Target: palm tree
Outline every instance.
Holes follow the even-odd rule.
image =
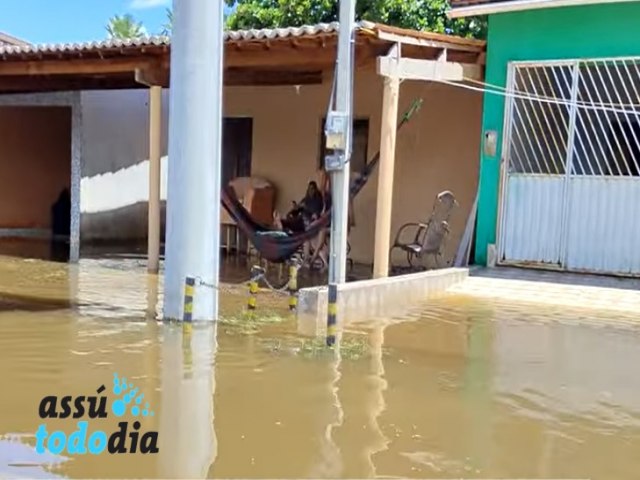
[[[174,18],[172,9],[168,8],[167,7],[166,12],[167,21],[162,25],[162,29],[160,34],[164,36],[171,36],[173,28]],[[224,11],[225,23],[228,16],[229,9],[225,7]]]
[[[173,27],[173,12],[169,7],[166,11],[167,21],[163,25],[161,34],[165,36],[171,36]]]
[[[126,14],[121,16],[116,15],[110,19],[106,27],[106,29],[110,38],[119,39],[129,39],[141,37],[145,35],[145,30],[142,23],[135,20],[133,16],[129,14]]]

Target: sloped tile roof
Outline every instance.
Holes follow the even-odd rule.
[[[36,45],[24,44],[13,45],[0,44],[0,56],[6,57],[40,54],[85,53],[127,49],[138,49],[146,47],[169,47],[171,43],[170,37],[164,36],[148,36],[134,39],[111,39],[80,43],[43,44]],[[245,42],[334,35],[339,31],[339,22],[334,22],[307,26],[267,29],[257,29],[230,31],[224,32],[224,41],[229,42]],[[372,32],[387,31],[400,32],[405,36],[449,42],[455,45],[467,45],[480,48],[484,46],[484,42],[441,34],[394,28],[379,24],[364,21],[357,24],[358,31]]]

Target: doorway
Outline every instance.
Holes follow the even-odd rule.
[[[253,119],[246,117],[228,117],[224,119],[223,128],[222,163],[222,185],[227,186],[232,179],[238,177],[251,176],[251,162],[252,148],[253,126]]]
[[[0,235],[2,239],[0,252],[12,255],[68,261],[69,245],[71,209],[70,191],[71,175],[71,107],[8,106],[0,108]]]

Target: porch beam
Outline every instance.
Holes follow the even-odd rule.
[[[154,274],[158,273],[159,269],[160,241],[161,233],[161,200],[160,196],[161,178],[161,137],[162,87],[156,85],[149,88],[149,188],[148,211],[148,272]]]
[[[137,68],[135,71],[135,80],[137,83],[151,87],[157,86],[167,88],[169,87],[169,72],[167,69],[157,68]]]
[[[87,90],[138,89],[153,86],[169,87],[168,71],[166,80],[160,73],[149,74],[149,70],[137,70],[137,75],[123,74],[95,77],[91,76],[71,77],[67,75],[49,76],[0,76],[0,93],[21,93]],[[308,85],[321,84],[323,80],[323,71],[319,69],[307,71],[284,71],[252,69],[228,69],[225,73],[225,86],[270,86],[293,85]]]
[[[479,64],[466,64],[447,61],[441,57],[436,60],[427,60],[408,58],[392,59],[388,57],[378,57],[377,64],[378,74],[387,77],[395,77],[405,80],[415,80],[434,81],[443,80],[457,82],[467,79],[482,80],[482,70]]]
[[[244,67],[263,67],[268,68],[276,65],[281,69],[288,67],[296,68],[306,68],[310,69],[327,68],[334,65],[336,60],[336,55],[335,50],[330,47],[323,49],[301,47],[297,48],[289,48],[283,49],[273,48],[266,52],[262,49],[258,50],[245,48],[239,49],[231,49],[227,50],[224,62],[225,68]]]
[[[56,75],[79,74],[101,74],[133,72],[137,69],[153,68],[157,62],[153,60],[136,58],[114,58],[110,59],[55,60],[33,61],[10,61],[0,62],[0,76],[9,75]]]
[[[390,245],[393,191],[396,137],[400,82],[400,76],[384,76],[381,130],[380,164],[378,177],[374,255],[374,265],[373,274],[374,278],[387,278],[389,273],[389,249]],[[386,58],[390,64],[401,61],[400,45],[396,44]]]
[[[80,90],[102,90],[132,88],[140,88],[141,86],[134,81],[132,77],[119,75],[114,77],[92,78],[83,77],[79,78],[70,78],[67,76],[2,76],[0,73],[0,93],[18,93],[41,92],[71,91]]]
[[[391,32],[379,30],[377,33],[377,38],[390,42],[399,43],[405,45],[413,45],[423,47],[442,49],[451,48],[459,51],[474,52],[481,52],[485,49],[484,44],[472,45],[460,42],[444,41],[440,41],[416,36],[404,35],[400,33]]]
[[[323,80],[323,70],[289,72],[285,71],[263,70],[226,69],[224,80],[226,86],[269,86],[292,85],[306,85],[321,84]]]

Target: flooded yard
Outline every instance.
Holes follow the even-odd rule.
[[[0,477],[137,478],[559,478],[636,479],[640,470],[640,383],[633,374],[640,361],[639,333],[633,322],[609,323],[607,317],[548,306],[530,307],[452,294],[433,301],[406,317],[359,324],[345,332],[339,355],[325,350],[318,341],[298,336],[295,319],[286,311],[287,298],[261,297],[264,319],[254,321],[241,315],[247,297],[243,285],[222,288],[222,323],[184,333],[180,327],[147,320],[149,311],[161,302],[161,285],[144,273],[144,262],[132,260],[85,260],[78,266],[0,257],[0,377],[4,385],[0,399]],[[101,384],[111,393],[115,373],[140,389],[153,414],[140,419],[140,432],[157,431],[159,452],[38,457],[33,450],[39,425],[69,434],[77,429],[77,418],[39,418],[40,401],[47,396],[97,396]],[[89,420],[89,435],[94,430],[116,431],[118,420],[111,416]]]

